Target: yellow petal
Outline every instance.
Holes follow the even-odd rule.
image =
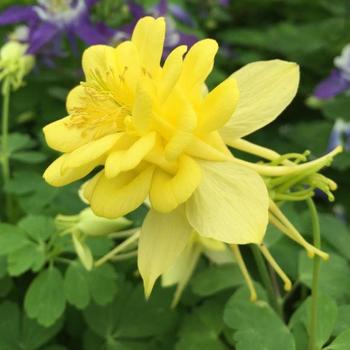
[[[111,218],[116,218],[125,215],[134,210],[142,204],[149,192],[153,171],[153,167],[149,167],[138,173],[133,171],[121,173],[120,175],[112,179],[108,179],[103,173],[98,179],[91,197],[90,205],[96,215]]]
[[[104,171],[103,170],[99,172],[93,177],[89,180],[85,182],[84,183],[81,187],[79,191],[79,195],[83,202],[87,204],[90,204],[91,199],[97,183],[99,179],[104,173]]]
[[[156,140],[156,132],[151,132],[138,140],[126,150],[117,150],[112,152],[108,157],[105,164],[105,177],[110,178],[117,176],[121,172],[133,169],[137,166],[152,149],[154,147]]]
[[[216,54],[218,49],[218,45],[216,41],[211,39],[205,39],[196,43],[191,47],[184,60],[182,72],[181,77],[181,84],[190,91],[195,87],[200,87],[204,82],[208,76],[212,69],[214,64],[214,58]]]
[[[110,71],[111,66],[111,62],[113,62],[113,58],[115,55],[115,49],[112,47],[104,45],[93,45],[86,49],[83,54],[82,61],[83,70],[85,74],[87,82],[90,80],[95,81],[107,81],[107,76]]]
[[[149,129],[153,114],[152,108],[153,106],[153,102],[152,97],[146,86],[141,81],[137,87],[134,104],[132,112],[133,120],[135,124],[136,129],[141,131],[145,131]]]
[[[192,106],[186,97],[182,94],[180,90],[175,90],[169,97],[163,108],[163,112],[166,117],[173,126],[175,131],[166,145],[164,152],[165,157],[169,160],[175,160],[185,149],[193,139],[193,132],[197,124],[197,116]]]
[[[53,163],[51,163],[44,173],[43,176],[46,182],[53,186],[58,187],[66,185],[80,179],[84,177],[91,172],[94,168],[100,164],[100,159],[95,160],[88,163],[80,167],[73,169],[69,169],[62,173],[62,166],[64,162],[68,155],[65,154],[60,157],[56,159]]]
[[[197,162],[190,157],[183,155],[179,160],[179,168],[177,172],[173,177],[160,169],[156,169],[153,178],[150,193],[150,200],[154,209],[160,212],[170,212],[186,201],[193,193],[199,184],[201,179],[201,170]]]
[[[159,18],[155,19],[151,17],[145,17],[140,19],[136,25],[134,31],[132,35],[132,41],[138,50],[142,67],[150,74],[154,77],[160,68],[160,62],[163,50],[163,46],[165,37],[165,22],[164,18]]]
[[[190,279],[196,267],[199,258],[201,253],[201,247],[197,244],[192,241],[186,247],[175,261],[173,265],[166,272],[162,274],[162,286],[166,287],[172,285],[177,284],[177,287],[173,299],[171,306],[175,307],[178,303],[184,290]]]
[[[199,121],[199,130],[202,132],[208,132],[216,130],[222,127],[229,120],[233,113],[236,107],[238,100],[239,94],[237,84],[234,78],[230,77],[224,81],[213,90],[206,96],[203,104],[201,109]]]
[[[92,138],[92,133],[87,132],[82,133],[82,130],[76,127],[69,125],[70,117],[66,117],[49,124],[43,128],[45,139],[49,147],[60,152],[70,152],[83,145],[90,141]]]
[[[121,133],[117,133],[115,134],[108,135],[96,140],[91,142],[80,147],[71,153],[67,154],[62,165],[61,171],[64,172],[69,169],[78,168],[99,158],[111,150],[114,145],[123,134]]]
[[[187,46],[181,45],[173,50],[169,55],[166,60],[163,67],[161,84],[160,87],[160,98],[163,103],[169,95],[171,91],[174,87],[180,76],[182,69],[183,60],[183,56],[187,50]]]
[[[185,216],[182,208],[179,208],[168,214],[162,214],[151,209],[147,215],[142,227],[138,248],[138,267],[144,282],[145,293],[147,297],[151,294],[152,289],[157,278],[163,273],[169,269],[184,249],[191,235],[192,229]]]
[[[268,209],[269,199],[267,190],[264,182],[260,176],[253,171],[242,166],[239,166],[230,162],[212,162],[200,161],[203,173],[202,180],[198,187],[186,204],[186,212],[190,223],[193,227],[200,235],[228,243],[233,244],[261,243],[264,236],[268,220]]]
[[[266,61],[254,62],[243,67],[232,75],[237,81],[240,94],[239,101],[236,110],[226,125],[221,129],[221,133],[226,143],[230,141],[247,135],[255,131],[272,122],[290,103],[296,94],[299,82],[299,68],[296,63],[279,60]]]

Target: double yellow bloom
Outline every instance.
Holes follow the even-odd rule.
[[[212,69],[218,46],[215,40],[207,39],[198,42],[187,51],[187,46],[180,46],[173,50],[161,66],[166,21],[162,18],[145,17],[138,22],[131,39],[120,44],[116,48],[100,45],[89,47],[83,55],[83,67],[86,80],[72,90],[67,99],[68,116],[44,127],[46,140],[50,147],[63,153],[45,172],[44,179],[53,186],[63,186],[84,177],[97,167],[104,167],[83,186],[83,195],[96,215],[113,218],[125,215],[138,207],[149,197],[151,208],[143,224],[139,241],[138,266],[144,280],[146,295],[150,293],[157,278],[170,268],[186,246],[194,231],[202,236],[233,244],[262,243],[268,221],[269,196],[265,183],[258,173],[235,161],[226,145],[247,135],[273,121],[291,101],[296,93],[299,80],[299,70],[297,64],[276,60],[252,63],[242,68],[209,92],[204,83]]]

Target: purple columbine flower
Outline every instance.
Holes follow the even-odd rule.
[[[328,99],[336,96],[342,93],[350,88],[350,43],[343,48],[341,55],[334,59],[334,64],[336,68],[332,70],[329,76],[318,85],[317,85],[313,94],[316,97],[320,99]]]
[[[193,20],[190,24],[190,17],[183,9],[176,5],[174,12],[174,6],[168,4],[168,0],[160,0],[158,4],[147,11],[144,7],[132,0],[127,3],[133,19],[132,22],[125,25],[115,32],[112,40],[112,44],[115,44],[123,40],[129,39],[132,33],[134,27],[138,20],[146,15],[150,15],[156,17],[165,17],[167,25],[167,31],[164,46],[164,50],[163,54],[166,56],[175,47],[181,44],[191,46],[198,40],[196,36],[177,30],[174,18],[185,24],[189,25],[189,24],[193,25]]]
[[[9,8],[0,14],[0,25],[4,25],[15,24],[24,22],[28,28],[27,45],[28,43],[28,53],[33,54],[40,53],[43,47],[49,45],[54,48],[53,53],[61,44],[61,39],[63,34],[67,34],[69,40],[74,48],[76,38],[79,38],[88,45],[106,43],[112,34],[109,29],[102,24],[93,24],[90,19],[90,8],[99,0],[38,0],[37,5],[29,6],[14,6]]]

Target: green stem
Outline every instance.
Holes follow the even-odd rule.
[[[309,339],[308,350],[316,350],[316,340],[317,318],[317,310],[318,288],[318,284],[320,269],[320,256],[315,255],[313,262],[313,273],[312,288],[311,311],[311,315],[309,327]],[[321,249],[321,242],[320,227],[318,217],[317,210],[313,201],[311,198],[306,200],[311,215],[313,235],[313,243],[316,248]]]
[[[258,270],[263,283],[267,292],[269,301],[277,313],[282,319],[283,317],[283,312],[281,303],[279,302],[277,294],[274,289],[272,281],[265,262],[263,257],[259,249],[256,245],[251,245],[251,247]]]
[[[3,97],[2,110],[2,119],[1,142],[1,160],[3,180],[5,190],[9,182],[10,176],[9,156],[8,145],[9,120],[10,91],[10,85],[6,79],[3,83],[2,92]],[[10,216],[11,206],[11,200],[8,194],[5,194],[6,198],[5,197],[6,209],[7,215]]]

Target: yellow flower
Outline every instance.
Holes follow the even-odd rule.
[[[145,17],[138,22],[131,39],[120,44],[116,48],[100,45],[89,47],[82,56],[85,81],[71,91],[67,99],[68,116],[44,127],[45,138],[50,147],[63,153],[45,172],[44,177],[52,186],[63,186],[84,177],[101,164],[104,168],[83,186],[83,194],[96,215],[113,218],[125,215],[138,207],[149,197],[151,208],[142,227],[139,244],[138,266],[144,281],[146,294],[149,295],[157,278],[170,267],[185,247],[194,230],[202,236],[233,244],[261,243],[268,221],[269,196],[264,181],[257,172],[235,162],[225,143],[230,139],[238,139],[253,132],[274,120],[290,102],[296,93],[299,80],[299,72],[297,64],[278,60],[251,63],[239,70],[208,93],[204,83],[212,69],[218,46],[216,41],[209,39],[201,40],[187,51],[187,46],[180,46],[173,50],[162,65],[160,64],[165,34],[165,22],[163,18]]]

